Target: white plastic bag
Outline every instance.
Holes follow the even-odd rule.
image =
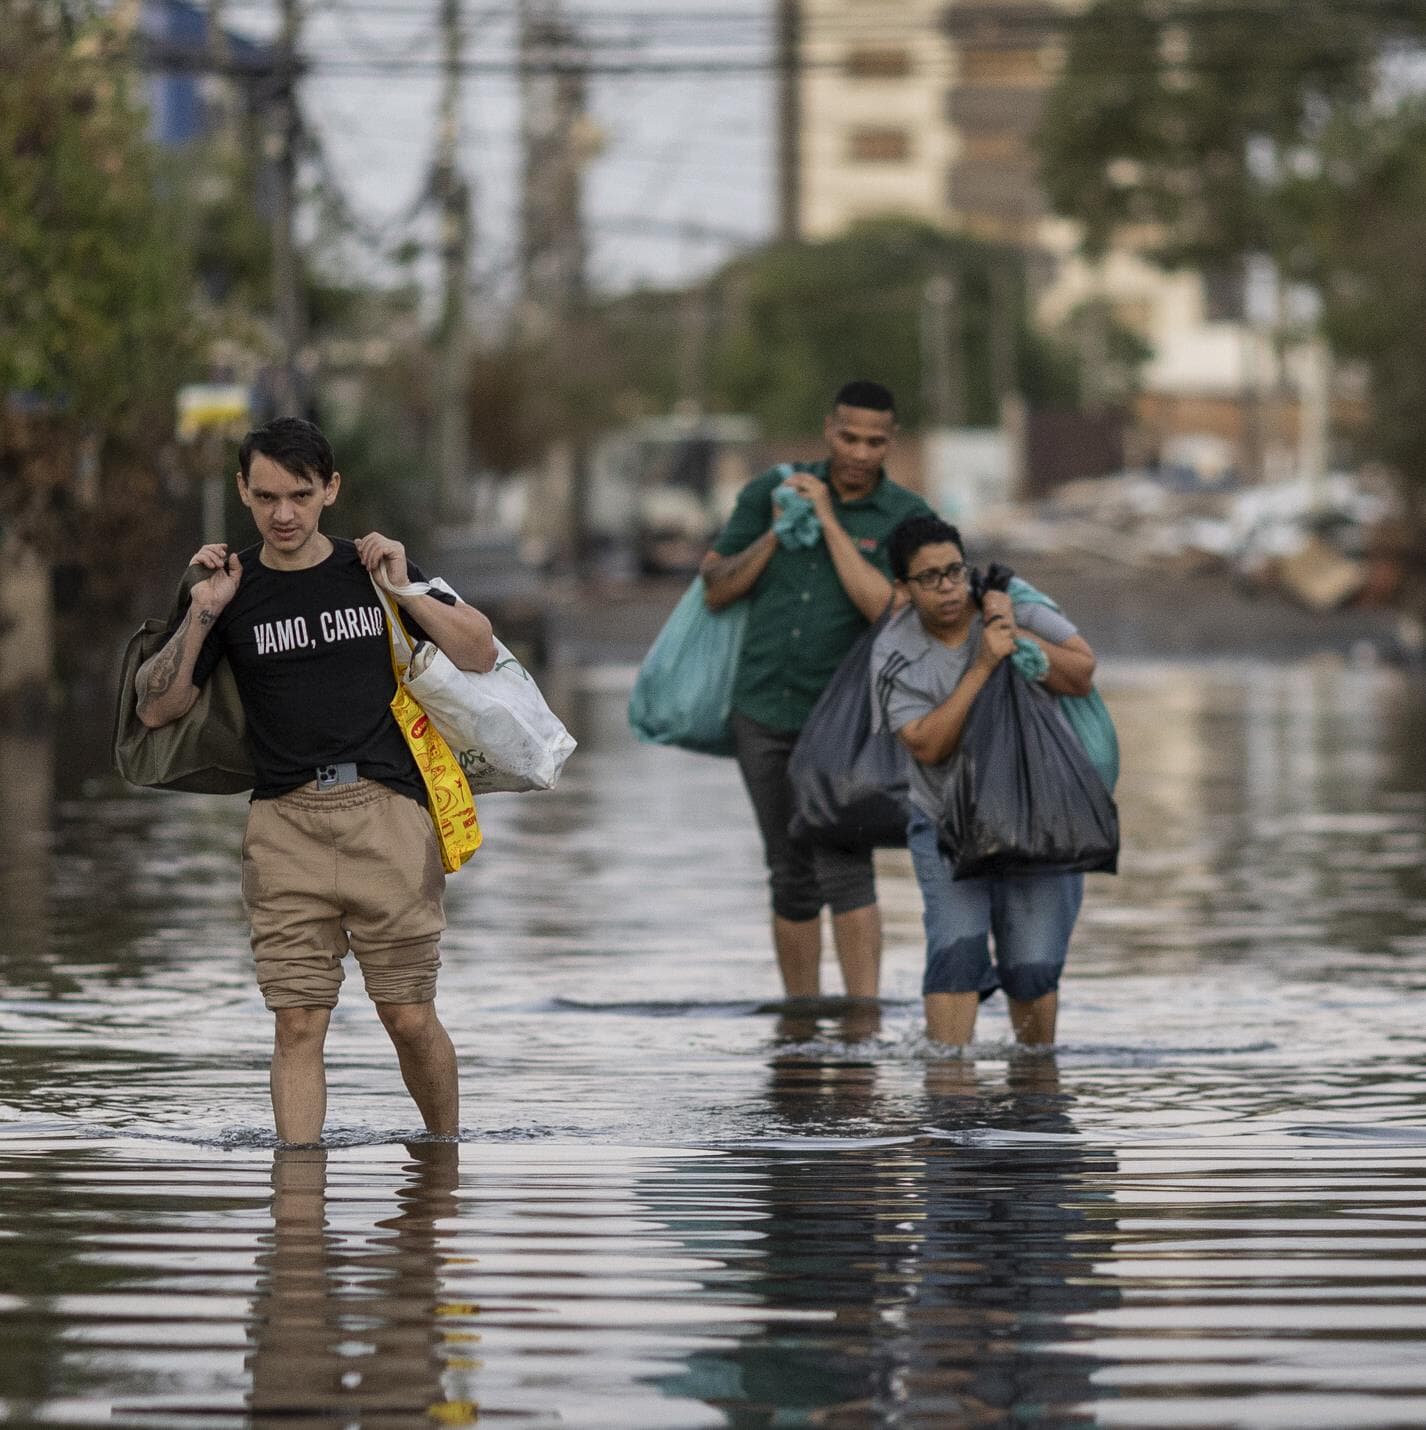
[[[548,706],[532,676],[497,638],[495,668],[483,674],[459,670],[435,645],[424,641],[413,651],[393,605],[380,584],[376,583],[396,635],[399,663],[406,667],[404,681],[456,755],[474,794],[552,788],[576,743]],[[456,595],[448,584],[438,578],[392,589],[394,595],[423,595],[433,588]]]

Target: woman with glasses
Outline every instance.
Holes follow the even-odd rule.
[[[893,616],[875,643],[871,665],[877,719],[897,734],[912,755],[908,841],[923,899],[928,952],[923,987],[928,1036],[936,1042],[964,1046],[972,1041],[979,1002],[1000,987],[1006,992],[1016,1040],[1042,1047],[1054,1043],[1060,978],[1082,897],[1083,875],[1061,872],[953,880],[953,865],[938,844],[938,827],[944,787],[970,708],[996,666],[1014,651],[1017,638],[1026,637],[1041,647],[1049,664],[1040,681],[1047,699],[1059,694],[1087,695],[1091,687],[1096,656],[1071,622],[1046,604],[1013,604],[1007,592],[987,591],[977,604],[970,587],[962,539],[957,529],[934,516],[914,516],[901,523],[888,539],[888,557],[904,607]]]

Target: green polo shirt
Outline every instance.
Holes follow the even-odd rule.
[[[824,540],[808,549],[790,550],[780,545],[746,599],[750,602],[746,632],[734,685],[732,709],[777,731],[799,730],[842,659],[869,624],[844,590]],[[907,516],[932,513],[923,499],[887,478],[883,472],[869,496],[847,503],[831,491],[836,516],[864,557],[890,580],[891,573],[885,550],[888,534]],[[747,548],[771,527],[773,492],[786,477],[776,467],[747,483],[713,549],[719,556],[733,555]],[[799,468],[827,481],[828,463],[799,464]]]

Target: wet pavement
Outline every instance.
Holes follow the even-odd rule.
[[[581,745],[556,793],[486,799],[486,848],[449,884],[441,1007],[461,1055],[464,1133],[459,1146],[422,1143],[378,1021],[352,978],[331,1029],[328,1145],[320,1151],[273,1148],[265,1079],[270,1023],[251,985],[236,874],[243,801],[140,793],[65,768],[40,741],[0,741],[5,856],[0,876],[0,1422],[79,1425],[957,1426],[961,1425],[1382,1426],[1426,1423],[1426,707],[1412,678],[1376,666],[1118,661],[1103,672],[1123,744],[1121,875],[1092,876],[1064,987],[1060,1045],[1052,1057],[1015,1054],[1000,999],[986,1006],[972,1058],[942,1059],[919,1033],[919,899],[903,853],[880,860],[888,961],[879,1016],[837,1003],[778,1005],[753,823],[731,763],[636,745],[625,729],[626,666],[584,667],[549,683]]]

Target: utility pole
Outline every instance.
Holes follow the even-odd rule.
[[[1013,250],[992,256],[989,275],[990,301],[990,361],[1001,429],[1006,443],[1008,496],[1013,500],[1025,498],[1029,473],[1027,467],[1028,410],[1018,384],[1017,365],[1018,297]]]
[[[472,235],[470,191],[458,164],[463,36],[460,0],[442,0],[443,81],[438,114],[437,150],[432,185],[439,212],[442,283],[442,310],[438,335],[437,412],[437,506],[443,521],[462,522],[470,516],[468,398],[469,355],[468,290]]]
[[[961,336],[956,317],[957,285],[948,273],[937,273],[928,278],[924,284],[921,311],[921,354],[923,422],[928,427],[955,428],[965,425],[964,384],[961,360]]]
[[[205,24],[205,42],[206,58],[209,70],[205,99],[218,142],[226,147],[232,138],[231,130],[233,110],[229,70],[231,62],[231,48],[225,26],[225,0],[208,0]]]
[[[993,385],[997,401],[1002,401],[1017,390],[1016,369],[1017,326],[1018,318],[1014,277],[1009,254],[991,257],[989,276],[990,314],[990,356]]]
[[[526,330],[544,336],[581,308],[586,298],[587,238],[582,201],[582,171],[597,142],[586,111],[586,73],[573,28],[562,15],[559,0],[519,0],[519,38],[522,156],[520,260],[521,290]]]
[[[706,279],[689,280],[679,300],[678,384],[679,406],[691,416],[697,417],[703,414],[706,392],[706,355],[710,317],[710,284]]]
[[[1308,487],[1310,511],[1320,512],[1326,504],[1326,492],[1330,458],[1331,418],[1331,352],[1325,340],[1315,333],[1300,349],[1301,375],[1299,390],[1299,470]]]
[[[1102,411],[1108,402],[1108,337],[1109,309],[1104,299],[1097,297],[1081,306],[1074,334],[1078,354],[1081,408],[1093,412]]]
[[[299,0],[281,0],[281,22],[274,68],[275,90],[269,109],[269,127],[265,147],[273,178],[271,238],[275,314],[279,345],[279,360],[274,388],[274,401],[278,416],[304,416],[307,395],[301,360],[306,328],[302,289],[302,280],[295,236],[297,147],[301,129],[296,90],[298,70]]]
[[[801,108],[800,81],[802,33],[801,0],[778,0],[777,20],[778,114],[778,237],[781,242],[795,242],[801,235]]]
[[[577,31],[563,14],[561,0],[521,0],[518,7],[522,152],[520,260],[522,333],[527,341],[578,353],[587,295],[587,235],[583,212],[583,169],[600,142],[587,113],[587,69]],[[569,433],[552,465],[565,488],[564,523],[559,539],[577,575],[585,571],[590,553],[591,460],[584,434],[577,430]]]

